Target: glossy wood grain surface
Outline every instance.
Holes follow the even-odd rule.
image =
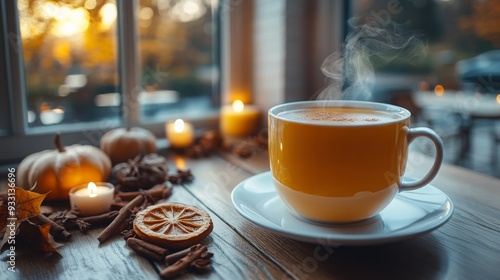
[[[175,187],[169,201],[176,201],[197,206],[210,214],[214,223],[214,231],[203,241],[214,254],[212,270],[204,275],[186,273],[177,279],[498,279],[500,272],[500,180],[482,175],[454,166],[444,165],[432,184],[447,194],[454,203],[455,211],[451,219],[443,226],[428,234],[399,242],[374,246],[354,247],[330,246],[327,242],[322,244],[310,244],[283,237],[253,224],[238,214],[232,205],[230,196],[233,189],[240,181],[269,169],[267,153],[256,149],[250,158],[244,159],[225,153],[219,153],[203,159],[187,159],[186,163],[195,176],[194,182]],[[35,254],[25,249],[16,250],[16,273],[8,272],[6,251],[0,255],[0,279],[159,279],[158,273],[165,265],[148,261],[127,248],[124,240],[119,235],[102,245],[96,239],[101,229],[94,229],[85,235],[79,232],[73,232],[72,240],[60,247],[61,257]],[[413,177],[421,177],[431,164],[430,158],[417,154],[411,154],[406,175]]]

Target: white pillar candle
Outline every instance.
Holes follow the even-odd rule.
[[[101,214],[109,211],[112,203],[114,199],[114,187],[111,183],[99,182],[96,183],[90,182],[91,183],[79,185],[71,189],[69,193],[71,208],[78,208],[80,211],[82,216],[89,216]]]
[[[166,124],[166,136],[169,141],[171,146],[175,148],[185,148],[189,146],[193,143],[194,139],[194,131],[193,127],[190,123],[186,122],[185,123],[182,119],[178,119],[174,122],[170,122]]]

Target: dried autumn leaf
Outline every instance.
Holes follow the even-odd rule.
[[[38,215],[40,212],[40,206],[44,199],[47,194],[41,194],[34,192],[25,190],[16,186],[15,190],[16,206],[17,218],[19,223],[23,221],[28,218]]]
[[[33,243],[34,247],[38,247],[41,251],[45,252],[60,253],[55,249],[61,245],[56,243],[49,232],[50,228],[50,224],[47,224],[40,226],[29,221],[28,219],[37,215],[40,213],[40,207],[46,195],[24,190],[24,189],[17,187],[15,189],[15,211],[16,218],[7,224],[3,225],[3,221],[7,222],[7,215],[13,216],[15,214],[9,212],[8,207],[5,211],[5,219],[3,219],[3,206],[0,210],[0,218],[2,218],[2,222],[0,222],[0,226],[3,226],[9,229],[4,231],[2,240],[0,242],[0,249],[2,249],[12,234],[15,231],[17,240],[24,240],[27,242],[20,242],[27,244]]]
[[[47,253],[54,253],[61,255],[57,249],[62,245],[54,241],[54,239],[50,233],[50,224],[39,225],[34,223],[29,220],[26,220],[20,224],[19,228],[19,232],[16,238],[16,243],[23,247],[25,246],[29,248],[35,252],[37,251]]]
[[[50,253],[55,253],[60,254],[56,248],[61,246],[62,245],[54,241],[54,239],[50,233],[50,224],[45,224],[43,225],[37,225],[38,229],[39,229],[40,235],[41,240],[40,247],[43,252]]]

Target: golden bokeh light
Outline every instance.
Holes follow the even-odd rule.
[[[182,22],[187,22],[194,21],[198,19],[203,16],[206,12],[206,7],[201,0],[183,0],[169,5],[168,1],[159,1],[158,6],[160,13],[174,20]]]
[[[99,12],[99,14],[102,20],[101,23],[101,28],[102,30],[106,30],[113,26],[115,24],[117,17],[117,9],[115,4],[109,2],[102,6],[102,7]]]
[[[81,7],[80,8],[72,9],[66,6],[58,8],[56,12],[57,14],[53,17],[56,21],[52,29],[52,33],[56,36],[63,37],[70,36],[78,34],[85,32],[89,25],[89,20],[90,18],[87,10]]]
[[[443,95],[445,90],[443,86],[438,84],[438,85],[435,86],[434,91],[437,96],[441,96]]]
[[[152,20],[150,19],[154,16],[154,12],[152,8],[148,7],[143,7],[142,9],[141,7],[139,14],[139,18],[142,20]]]
[[[92,10],[96,7],[97,3],[96,0],[86,0],[84,6],[87,10]]]

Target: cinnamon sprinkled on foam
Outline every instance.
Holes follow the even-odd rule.
[[[334,122],[348,122],[352,123],[357,122],[378,122],[383,121],[380,119],[373,116],[373,114],[344,112],[346,113],[333,112],[315,111],[311,112],[305,111],[296,111],[294,112],[288,112],[282,115],[284,117],[291,120],[306,121]]]

